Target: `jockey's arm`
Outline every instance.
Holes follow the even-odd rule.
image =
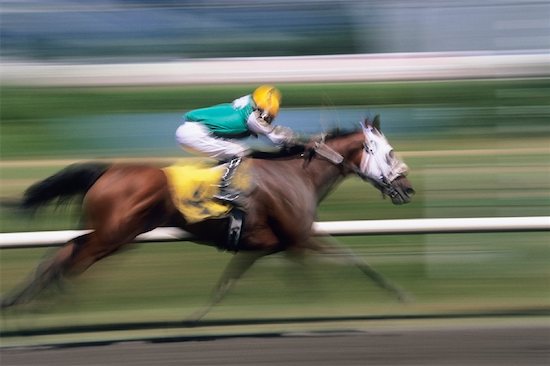
[[[283,145],[293,144],[295,137],[293,131],[289,128],[282,126],[274,126],[270,124],[265,121],[255,112],[250,115],[247,121],[247,125],[251,132],[257,135],[264,135],[272,142],[276,145],[282,146]]]
[[[283,146],[294,145],[296,142],[295,134],[290,128],[282,126],[275,126],[273,130],[268,134],[265,135],[270,141],[279,146]]]

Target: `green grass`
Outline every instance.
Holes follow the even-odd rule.
[[[397,150],[411,153],[406,158],[417,194],[413,203],[398,208],[383,200],[375,189],[356,178],[349,178],[320,205],[318,221],[408,218],[523,216],[550,215],[550,180],[548,134],[523,132],[522,128],[536,130],[547,123],[545,112],[537,116],[537,106],[545,105],[550,86],[548,80],[487,81],[416,83],[376,83],[281,85],[285,98],[285,106],[350,105],[400,106],[411,105],[480,107],[486,113],[477,120],[464,120],[465,126],[457,134],[401,136],[391,141]],[[550,239],[548,233],[525,233],[339,237],[380,271],[413,294],[417,301],[410,305],[401,305],[366,279],[355,268],[309,256],[302,265],[277,256],[262,260],[250,271],[226,300],[208,315],[212,318],[222,318],[393,314],[493,310],[550,307]],[[2,329],[25,327],[182,319],[205,302],[231,255],[212,248],[184,242],[140,245],[102,261],[67,286],[67,294],[38,303],[40,311],[9,314],[0,321]],[[43,160],[37,165],[16,159],[41,159],[57,143],[48,139],[48,121],[91,114],[179,111],[198,106],[229,100],[250,90],[250,85],[158,88],[21,88],[3,87],[0,105],[2,153],[11,159],[0,165],[0,198],[17,197],[32,183],[58,170],[64,165]],[[48,208],[32,218],[21,217],[6,209],[0,209],[0,230],[4,232],[73,229],[78,228],[79,216],[75,206],[66,211]],[[0,250],[0,289],[3,294],[27,276],[51,249]],[[516,115],[504,116],[495,112],[508,106],[522,107],[528,118]],[[519,133],[498,133],[513,125]],[[488,123],[490,133],[477,133]],[[81,157],[59,155],[63,159],[73,160]],[[465,153],[471,149],[487,151],[483,153]]]
[[[316,106],[413,105],[434,105],[478,107],[500,105],[547,105],[549,79],[539,79],[537,80],[486,80],[427,82],[406,82],[332,83],[286,84],[279,85],[284,97],[284,106],[289,107]],[[41,119],[87,114],[126,112],[178,111],[233,100],[235,96],[249,93],[256,86],[248,84],[229,84],[229,85],[161,87],[97,87],[93,88],[75,87],[71,88],[49,87],[19,87],[3,86],[0,113],[1,120],[5,123],[11,121]]]

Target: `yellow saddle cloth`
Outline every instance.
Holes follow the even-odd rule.
[[[218,218],[227,215],[232,208],[230,204],[223,203],[212,198],[219,192],[219,182],[226,169],[224,165],[213,166],[206,162],[194,160],[185,160],[163,169],[167,177],[173,201],[175,205],[185,218],[188,223],[193,223],[212,218]],[[250,178],[248,172],[249,163],[245,160],[240,164],[232,181],[232,185],[244,193],[248,191],[250,187]]]

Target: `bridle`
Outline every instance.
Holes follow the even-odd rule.
[[[315,142],[310,155],[309,160],[315,155],[317,155],[337,166],[342,168],[340,174],[345,175],[347,171],[351,171],[357,175],[361,179],[370,183],[382,192],[383,197],[386,195],[392,198],[399,196],[399,192],[394,188],[389,180],[385,176],[373,177],[368,175],[357,165],[345,160],[344,156],[343,156],[325,143],[325,135],[322,135],[320,141]],[[375,158],[375,162],[380,165],[380,161],[376,161],[378,159],[366,141],[363,145],[363,154],[367,154]]]

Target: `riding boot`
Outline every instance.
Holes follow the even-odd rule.
[[[239,199],[241,196],[241,192],[233,187],[232,186],[232,180],[236,172],[236,171],[242,160],[241,156],[233,158],[227,163],[226,170],[221,179],[219,187],[220,188],[218,194],[215,195],[214,198],[221,201],[225,203],[229,203],[233,205],[238,206],[242,205]]]

